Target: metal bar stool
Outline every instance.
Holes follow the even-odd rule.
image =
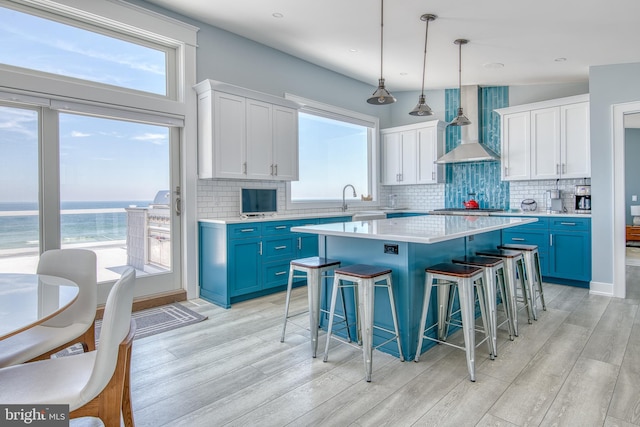
[[[483,279],[485,273],[483,268],[465,265],[448,263],[441,263],[425,269],[425,289],[420,327],[420,336],[414,361],[418,363],[421,352],[423,340],[426,339],[465,350],[468,370],[471,381],[475,381],[475,305],[474,288],[478,296],[485,337],[477,345],[487,342],[490,355],[492,355],[492,347],[486,313]],[[453,299],[452,287],[458,290],[464,340],[464,347],[453,344],[446,341]],[[438,322],[426,329],[427,318],[433,285],[437,286],[438,312]],[[427,336],[428,331],[437,326],[437,338]]]
[[[315,256],[307,258],[292,260],[290,266],[285,306],[284,322],[280,341],[284,343],[287,322],[290,317],[289,312],[290,301],[293,281],[296,278],[306,278],[307,282],[309,315],[311,340],[312,357],[316,357],[317,349],[319,322],[320,312],[329,312],[320,308],[321,298],[322,279],[332,277],[328,273],[340,266],[340,261]],[[344,313],[346,313],[344,298],[344,292],[342,292],[342,301]],[[350,340],[350,333],[347,326],[347,331]],[[343,316],[344,322],[346,322],[346,316]],[[295,274],[298,272],[303,274]]]
[[[503,249],[498,249],[494,250],[488,249],[486,250],[476,251],[476,255],[503,259],[505,263],[507,294],[509,307],[512,313],[512,317],[515,336],[518,336],[518,301],[523,302],[522,308],[527,308],[528,323],[532,324],[533,316],[530,301],[530,292],[528,289],[527,282],[523,279],[524,275],[524,257],[522,252],[518,251]],[[518,300],[517,287],[517,283],[519,283],[522,291],[522,298]]]
[[[534,318],[537,321],[537,300],[540,299],[543,310],[546,311],[543,288],[539,253],[537,245],[519,244],[505,244],[498,247],[501,249],[517,250],[522,252],[524,257],[525,273],[525,277],[528,282],[529,280],[532,298],[532,307]]]
[[[334,272],[334,278],[326,343],[324,361],[328,360],[329,343],[332,336],[333,318],[338,289],[346,286],[351,287],[355,286],[357,290],[357,297],[358,329],[361,330],[363,358],[364,358],[365,376],[367,382],[371,382],[373,349],[395,340],[397,344],[400,360],[404,361],[400,339],[398,323],[392,284],[392,270],[387,268],[360,264],[337,268]],[[387,290],[389,298],[392,318],[394,325],[394,331],[374,325],[374,292],[376,287],[382,287]],[[383,331],[394,336],[373,347],[373,329]]]
[[[504,263],[504,259],[478,256],[466,256],[463,258],[451,260],[455,264],[468,265],[483,268],[485,274],[483,279],[486,286],[487,313],[493,350],[493,355],[497,358],[497,329],[506,323],[508,326],[510,340],[514,339],[513,319],[509,308],[507,292],[505,284]],[[505,315],[505,320],[501,324],[497,325],[497,300],[498,292],[499,292]]]

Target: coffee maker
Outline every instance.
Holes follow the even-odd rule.
[[[584,213],[588,214],[591,213],[591,185],[575,185],[575,213]]]

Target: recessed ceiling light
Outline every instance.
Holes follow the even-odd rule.
[[[358,52],[358,49],[352,48],[348,50],[350,51],[348,52],[354,53]]]
[[[282,18],[285,16],[282,13],[276,12],[271,15],[275,18]]]
[[[564,57],[560,57],[553,60],[556,62],[564,62],[568,59]]]
[[[401,72],[400,74],[401,76],[405,76],[409,74],[406,72]]]
[[[503,63],[499,63],[495,62],[497,63],[487,63],[483,64],[483,67],[489,69],[499,69],[504,67],[504,65]]]

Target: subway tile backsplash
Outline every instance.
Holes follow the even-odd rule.
[[[514,181],[510,182],[510,209],[520,209],[521,202],[525,199],[534,199],[537,204],[537,211],[541,212],[545,212],[547,208],[546,203],[546,191],[556,189],[556,180],[536,180],[534,181]],[[561,179],[558,183],[557,188],[561,190],[563,204],[568,213],[575,213],[574,185],[581,185],[586,182],[582,179]],[[591,182],[587,178],[587,183]]]

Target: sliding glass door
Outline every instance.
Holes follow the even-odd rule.
[[[35,272],[39,253],[45,249],[78,247],[93,250],[98,256],[98,282],[114,282],[128,265],[136,267],[138,279],[136,293],[140,295],[180,289],[180,259],[179,174],[179,129],[162,125],[136,122],[119,118],[59,112],[48,108],[24,108],[9,105],[0,107],[0,155],[3,163],[0,169],[0,272]]]

